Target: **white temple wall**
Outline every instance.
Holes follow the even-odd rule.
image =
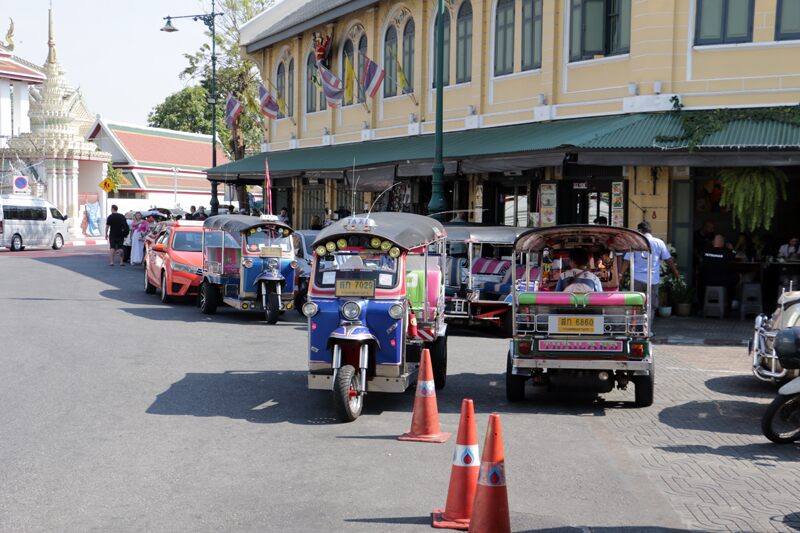
[[[11,96],[11,88],[10,81],[6,79],[0,79],[0,148],[5,148],[7,141],[12,135],[12,124],[11,115],[12,111]]]
[[[13,116],[13,135],[30,132],[30,120],[28,114],[30,108],[29,93],[29,87],[27,83],[21,82],[15,82],[13,85],[13,108],[12,112]]]

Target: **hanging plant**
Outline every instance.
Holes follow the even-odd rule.
[[[720,173],[722,192],[720,206],[729,208],[732,214],[734,227],[751,232],[759,228],[770,229],[778,199],[786,200],[786,184],[787,178],[784,172],[772,167],[745,167],[723,169]]]

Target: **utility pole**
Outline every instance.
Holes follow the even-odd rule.
[[[443,136],[443,96],[444,90],[443,86],[444,68],[444,15],[445,5],[444,0],[438,0],[437,12],[436,39],[435,55],[436,53],[435,72],[436,94],[435,129],[435,145],[434,162],[432,168],[432,193],[428,207],[429,215],[441,221],[445,218],[441,213],[447,210],[447,201],[444,194]]]

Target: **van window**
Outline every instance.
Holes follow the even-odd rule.
[[[4,216],[6,220],[38,221],[46,220],[47,211],[45,207],[22,206],[12,206],[6,205],[4,208]]]
[[[63,216],[57,208],[53,207],[50,208],[51,215],[53,219],[61,220],[65,220]]]

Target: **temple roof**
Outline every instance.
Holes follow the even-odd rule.
[[[44,70],[39,67],[14,55],[10,50],[0,44],[0,79],[9,79],[13,81],[22,81],[34,84],[45,82]]]

